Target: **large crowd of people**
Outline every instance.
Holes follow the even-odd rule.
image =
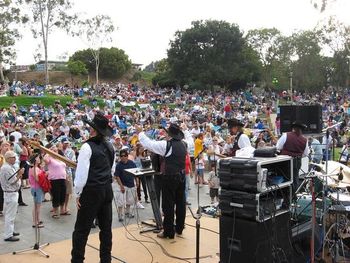
[[[141,168],[143,160],[150,159],[157,174],[169,174],[169,151],[182,155],[183,147],[177,141],[184,140],[186,152],[184,163],[179,163],[171,169],[179,169],[179,187],[184,186],[184,200],[186,205],[191,205],[188,198],[191,184],[207,185],[213,203],[218,201],[219,179],[215,171],[216,160],[225,156],[251,156],[254,149],[270,145],[276,145],[281,135],[281,126],[278,106],[288,101],[297,104],[322,104],[324,128],[332,127],[331,133],[327,139],[324,135],[309,137],[307,146],[311,150],[306,152],[314,163],[331,157],[331,150],[335,147],[343,147],[340,158],[342,162],[347,162],[348,156],[347,148],[349,144],[348,120],[350,93],[348,89],[325,88],[316,94],[304,92],[279,92],[251,87],[237,91],[196,91],[178,88],[140,87],[135,84],[103,84],[94,88],[59,86],[38,89],[34,84],[16,82],[9,88],[12,96],[20,95],[40,97],[47,93],[71,96],[71,102],[63,106],[58,99],[53,105],[45,106],[39,103],[26,107],[14,103],[7,108],[0,109],[0,155],[1,159],[0,216],[5,215],[5,240],[18,241],[13,225],[17,204],[26,205],[20,193],[29,186],[34,199],[33,227],[45,227],[40,218],[40,202],[51,200],[52,204],[52,220],[59,220],[60,216],[69,215],[70,198],[74,192],[75,187],[81,187],[74,168],[44,152],[39,155],[35,143],[43,146],[79,164],[79,154],[91,155],[84,145],[92,135],[91,122],[100,112],[107,119],[111,132],[108,141],[113,147],[115,157],[111,167],[114,195],[117,200],[119,221],[123,221],[125,217],[134,217],[129,206],[136,206],[139,210],[144,208],[143,202],[150,202],[144,178],[131,178],[122,171],[128,168],[137,167]],[[160,237],[174,238],[174,231],[180,235],[183,229],[182,200],[175,197],[174,181],[163,181],[155,177],[158,201],[163,200],[162,207],[165,218],[164,231]],[[45,194],[38,184],[39,175],[45,171],[51,183],[51,194]],[[175,203],[182,208],[176,216],[178,229],[173,229]],[[99,106],[96,97],[102,98],[105,106]],[[92,103],[88,105],[82,104],[82,98],[86,98]],[[6,178],[19,169],[22,170],[10,179]],[[171,137],[174,143],[170,146],[166,143]],[[169,138],[169,127],[175,128]],[[167,188],[165,195],[160,193],[163,187]],[[76,236],[82,229],[76,225]],[[183,176],[180,171],[185,167]],[[3,209],[3,203],[7,209]]]

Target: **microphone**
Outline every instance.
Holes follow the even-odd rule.
[[[342,170],[343,172],[343,167],[340,167],[340,170],[338,176],[338,180],[341,181],[342,181],[344,176],[343,177],[343,173]]]
[[[65,133],[64,132],[60,132],[62,133],[55,138],[50,141],[45,147],[47,148],[51,148],[56,141],[57,143],[57,140],[61,137],[65,135]]]

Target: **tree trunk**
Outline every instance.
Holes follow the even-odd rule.
[[[3,66],[1,62],[0,65],[0,79],[3,83],[5,81],[3,71]]]
[[[99,58],[96,58],[96,87],[99,83]]]
[[[47,46],[45,46],[45,85],[47,86],[49,83],[49,77],[48,62],[48,57]]]

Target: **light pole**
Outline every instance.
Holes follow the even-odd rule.
[[[289,76],[290,82],[290,88],[291,100],[293,103],[293,72],[291,71]]]

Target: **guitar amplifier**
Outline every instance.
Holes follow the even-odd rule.
[[[250,158],[240,158],[236,157],[221,159],[219,162],[218,174],[220,179],[220,185],[222,189],[235,190],[254,193],[265,192],[277,185],[284,185],[288,184],[291,185],[293,181],[293,165],[292,158],[289,156],[280,155],[275,157],[267,158],[260,157]]]
[[[280,187],[261,193],[250,193],[239,191],[221,189],[219,197],[220,197],[219,207],[223,216],[235,217],[253,221],[262,222],[281,214],[289,212],[292,195],[291,187],[288,183]]]

